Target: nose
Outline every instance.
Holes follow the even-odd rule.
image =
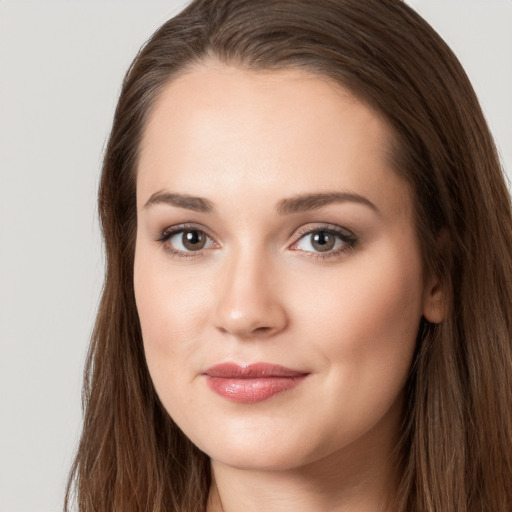
[[[271,337],[282,331],[288,325],[288,319],[279,282],[271,264],[264,257],[253,255],[247,257],[235,256],[224,263],[225,267],[216,297],[215,324],[220,331],[241,338],[262,338]]]

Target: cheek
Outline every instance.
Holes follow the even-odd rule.
[[[423,291],[421,261],[414,246],[405,251],[401,244],[381,246],[378,251],[363,253],[349,261],[327,277],[322,298],[311,300],[308,308],[304,308],[301,316],[307,319],[316,334],[314,340],[319,350],[341,376],[354,376],[354,383],[362,384],[365,380],[369,383],[387,382],[401,384],[408,373],[413,354],[422,311],[422,297]]]
[[[190,272],[169,272],[169,261],[155,250],[139,247],[136,251],[134,269],[134,286],[136,303],[141,327],[145,353],[149,369],[157,389],[170,379],[184,375],[185,368],[183,361],[191,361],[206,319],[204,312],[206,306],[204,295],[201,291],[202,282],[200,278],[190,279]]]

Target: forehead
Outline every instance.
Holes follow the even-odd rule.
[[[208,197],[246,189],[271,199],[272,194],[291,195],[309,191],[353,189],[360,193],[371,193],[365,189],[382,187],[385,182],[391,189],[405,185],[391,168],[389,154],[392,133],[383,119],[344,88],[329,79],[298,69],[258,72],[238,68],[218,63],[210,63],[186,72],[168,84],[158,98],[148,121],[142,141],[138,171],[137,190],[139,204],[158,190],[174,189],[178,192]]]

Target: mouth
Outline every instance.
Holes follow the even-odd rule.
[[[309,374],[308,372],[298,371],[278,365],[267,363],[259,363],[239,365],[230,361],[212,366],[203,372],[206,382],[210,389],[219,395],[231,401],[245,403],[252,403],[266,400],[279,393],[285,392],[298,386]]]

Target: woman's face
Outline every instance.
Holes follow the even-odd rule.
[[[142,142],[137,182],[138,223],[134,275],[136,300],[149,370],[160,400],[182,431],[214,461],[242,468],[295,468],[327,457],[390,444],[398,430],[402,404],[402,392],[410,367],[422,313],[435,316],[436,285],[424,285],[422,264],[413,221],[413,204],[408,186],[392,169],[389,161],[390,133],[383,120],[338,85],[298,70],[258,73],[213,63],[183,74],[164,89],[151,115]]]

